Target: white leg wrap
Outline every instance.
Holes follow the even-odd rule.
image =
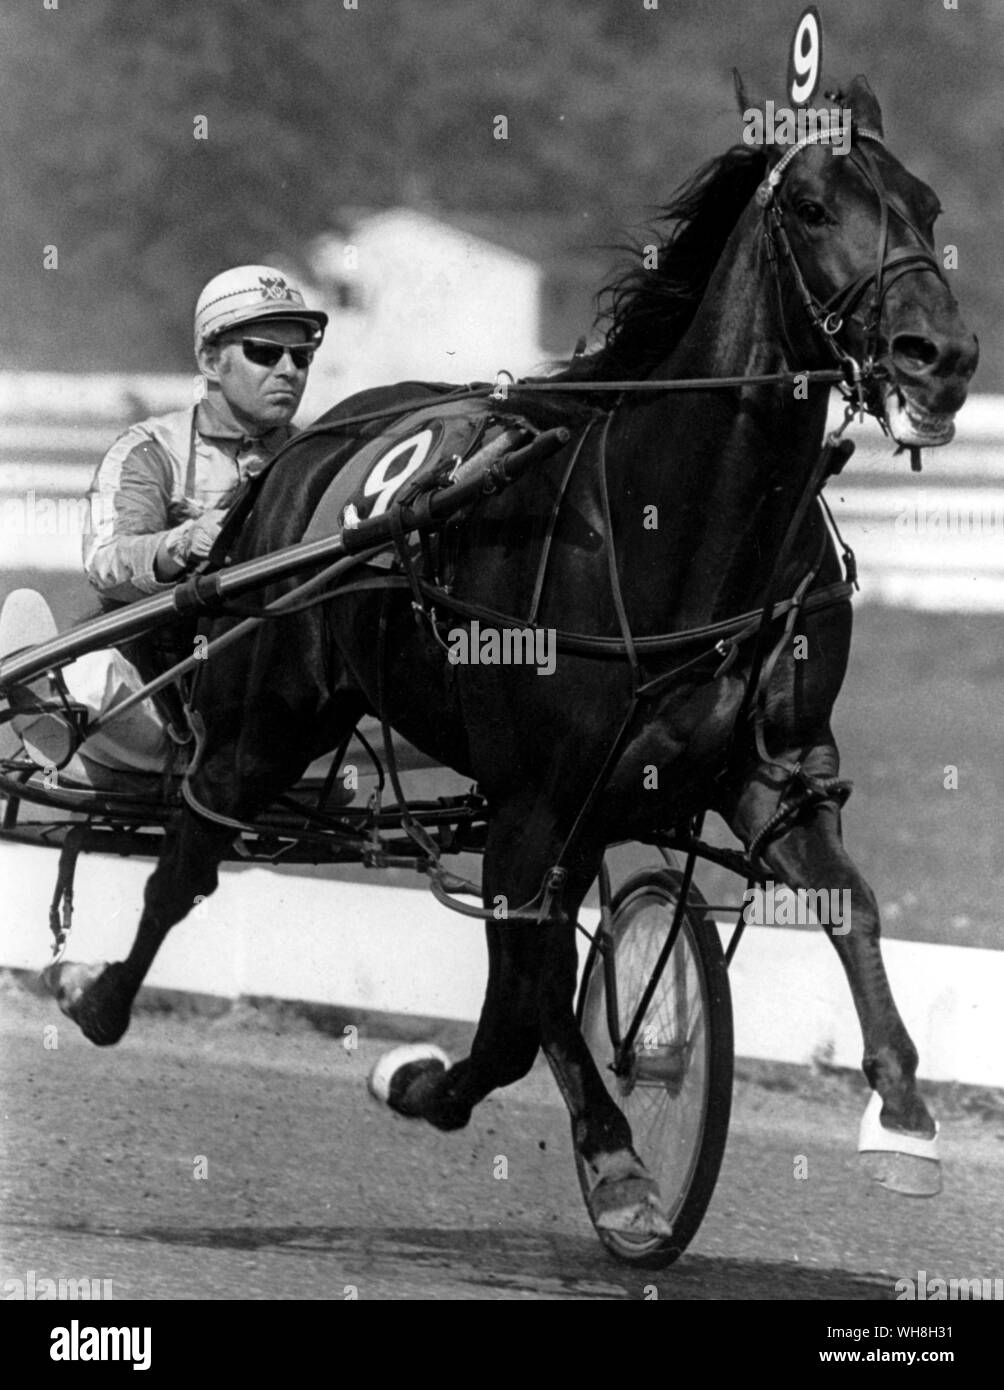
[[[451,1065],[450,1060],[445,1051],[433,1044],[418,1043],[399,1046],[383,1054],[378,1060],[369,1078],[369,1086],[372,1093],[384,1103],[388,1101],[390,1087],[394,1074],[403,1066],[414,1062],[428,1060],[439,1060],[447,1068]]]
[[[862,1118],[859,1134],[858,1152],[892,1152],[939,1162],[939,1128],[936,1121],[936,1132],[932,1138],[925,1138],[887,1129],[881,1124],[880,1117],[883,1102],[878,1092],[873,1092]]]

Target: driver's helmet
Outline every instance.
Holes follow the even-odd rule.
[[[329,316],[322,311],[307,308],[302,294],[277,268],[261,265],[246,265],[227,270],[210,280],[199,296],[195,313],[195,351],[220,334],[238,325],[269,319],[300,320],[310,324],[317,344],[321,341]]]

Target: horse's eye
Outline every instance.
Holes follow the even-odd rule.
[[[829,220],[825,209],[818,203],[808,200],[804,200],[798,204],[797,213],[800,219],[808,226],[817,227],[824,225]]]

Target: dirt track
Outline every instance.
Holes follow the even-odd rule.
[[[696,1242],[676,1267],[657,1275],[613,1264],[591,1233],[576,1183],[565,1114],[546,1069],[483,1104],[467,1131],[451,1136],[396,1118],[370,1100],[363,1081],[381,1045],[364,1039],[355,1053],[307,1028],[278,1034],[266,1018],[243,1010],[217,1023],[139,1016],[121,1046],[94,1050],[50,1004],[9,986],[0,996],[0,1103],[4,1115],[0,1237],[0,1278],[112,1278],[115,1299],[341,1299],[354,1286],[360,1299],[638,1300],[654,1282],[662,1299],[888,1299],[900,1276],[1000,1276],[1004,1246],[1004,1109],[989,1095],[985,1107],[942,1093],[938,1107],[946,1139],[946,1192],[931,1203],[898,1198],[866,1185],[853,1152],[862,1101],[845,1077],[770,1076],[738,1084],[730,1142],[715,1198]],[[808,1179],[793,1178],[795,1155],[807,1156]],[[508,1159],[508,1179],[492,1177],[498,1155]],[[58,1047],[46,1047],[45,1027],[56,1023]],[[194,1176],[200,1155],[208,1162],[204,1180]]]

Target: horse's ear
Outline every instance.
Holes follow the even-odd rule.
[[[764,147],[764,103],[753,98],[747,90],[738,69],[734,68],[733,75],[736,98],[743,121],[742,142],[751,147]]]
[[[737,68],[733,68],[734,88],[739,111],[741,115],[745,115],[746,111],[756,104],[751,99],[745,88],[740,72]]]
[[[884,134],[880,106],[865,77],[859,74],[855,76],[846,93],[846,100],[852,111],[855,123],[873,130],[880,135]]]

